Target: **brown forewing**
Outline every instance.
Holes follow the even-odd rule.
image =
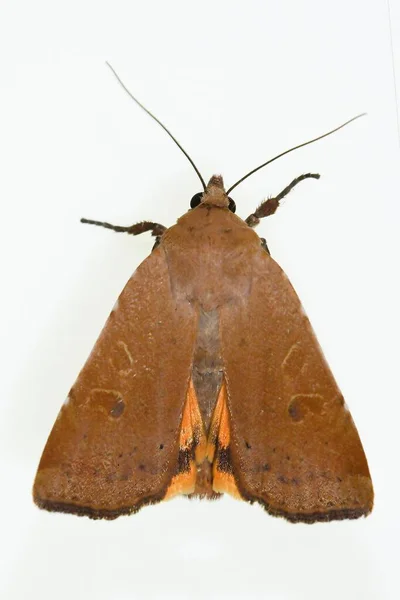
[[[370,513],[373,503],[372,484],[364,452],[355,426],[338,387],[324,358],[314,333],[295,292],[282,269],[262,250],[250,256],[247,266],[253,273],[251,291],[247,297],[224,305],[221,309],[221,344],[227,385],[231,432],[230,456],[239,492],[247,500],[261,502],[270,513],[283,516],[292,521],[310,522],[346,518],[355,518]]]
[[[143,262],[126,285],[97,342],[58,416],[43,453],[34,485],[34,500],[43,508],[97,517],[110,518],[137,510],[142,505],[158,501],[164,497],[178,466],[180,425],[191,372],[191,366],[196,333],[197,316],[190,304],[176,301],[172,295],[167,264],[163,248],[158,248]]]

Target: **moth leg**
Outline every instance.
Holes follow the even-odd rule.
[[[167,228],[161,224],[145,221],[143,221],[127,227],[114,225],[106,222],[102,222],[83,218],[79,222],[86,224],[90,224],[103,227],[112,230],[116,232],[123,232],[134,235],[138,235],[147,231],[151,231],[152,236],[156,237],[160,237],[165,232]]]
[[[156,249],[160,244],[161,238],[163,236],[157,235],[155,239],[155,242],[152,248],[152,251]]]
[[[270,255],[270,252],[265,238],[260,238],[261,243],[261,247]]]
[[[252,228],[258,225],[261,218],[274,214],[279,206],[280,200],[284,198],[297,184],[305,179],[309,178],[320,179],[320,174],[307,173],[296,178],[275,197],[266,200],[246,219],[246,223]]]

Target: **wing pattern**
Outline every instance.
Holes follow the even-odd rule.
[[[94,518],[114,518],[121,514],[134,512],[144,505],[163,499],[176,472],[179,458],[179,439],[184,407],[191,374],[191,366],[196,333],[197,315],[189,303],[177,303],[171,292],[168,267],[164,251],[159,247],[141,264],[128,282],[58,416],[43,453],[34,485],[34,499],[41,508],[87,515]]]
[[[295,292],[283,271],[265,252],[256,255],[253,262],[253,285],[246,303],[235,301],[221,308],[221,340],[228,394],[228,404],[232,437],[230,455],[237,485],[242,496],[249,501],[259,501],[272,514],[285,516],[288,520],[309,522],[346,518],[356,518],[371,512],[373,501],[372,484],[364,452],[355,426],[338,387],[325,360],[314,333]]]

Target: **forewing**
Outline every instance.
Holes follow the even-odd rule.
[[[256,253],[253,260],[248,266],[253,272],[253,282],[249,296],[222,307],[221,312],[221,344],[227,385],[231,432],[230,456],[237,486],[242,496],[251,501],[259,501],[272,514],[281,515],[292,521],[314,522],[320,520],[355,518],[370,513],[373,502],[373,490],[365,455],[355,426],[338,387],[325,360],[314,333],[295,292],[283,271],[266,253]]]
[[[42,455],[33,490],[35,502],[42,508],[88,515],[94,518],[111,518],[138,510],[142,505],[159,501],[164,497],[173,478],[177,473],[180,428],[190,377],[197,318],[189,303],[178,303],[171,293],[168,269],[164,251],[159,247],[139,266],[122,292],[101,334],[59,414]]]

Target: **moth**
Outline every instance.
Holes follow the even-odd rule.
[[[245,221],[238,217],[230,192],[248,176],[293,148],[248,173],[226,191],[221,175],[213,175],[207,185],[192,160],[164,125],[131,95],[114,71],[115,76],[134,100],[164,128],[191,162],[204,188],[192,198],[189,210],[171,228],[145,221],[127,228],[82,218],[84,222],[135,235],[148,231],[155,237],[154,249],[129,279],[58,416],[44,450],[34,484],[33,497],[39,508],[110,520],[179,494],[214,499],[225,493],[246,501],[260,503],[270,514],[305,523],[356,518],[368,515],[373,508],[373,489],[367,462],[357,430],[295,291],[283,271],[271,257],[266,242],[253,231],[262,218],[273,214],[284,196],[303,179],[320,177],[312,172],[298,177],[278,195],[265,201]],[[336,129],[299,147],[333,133]]]

